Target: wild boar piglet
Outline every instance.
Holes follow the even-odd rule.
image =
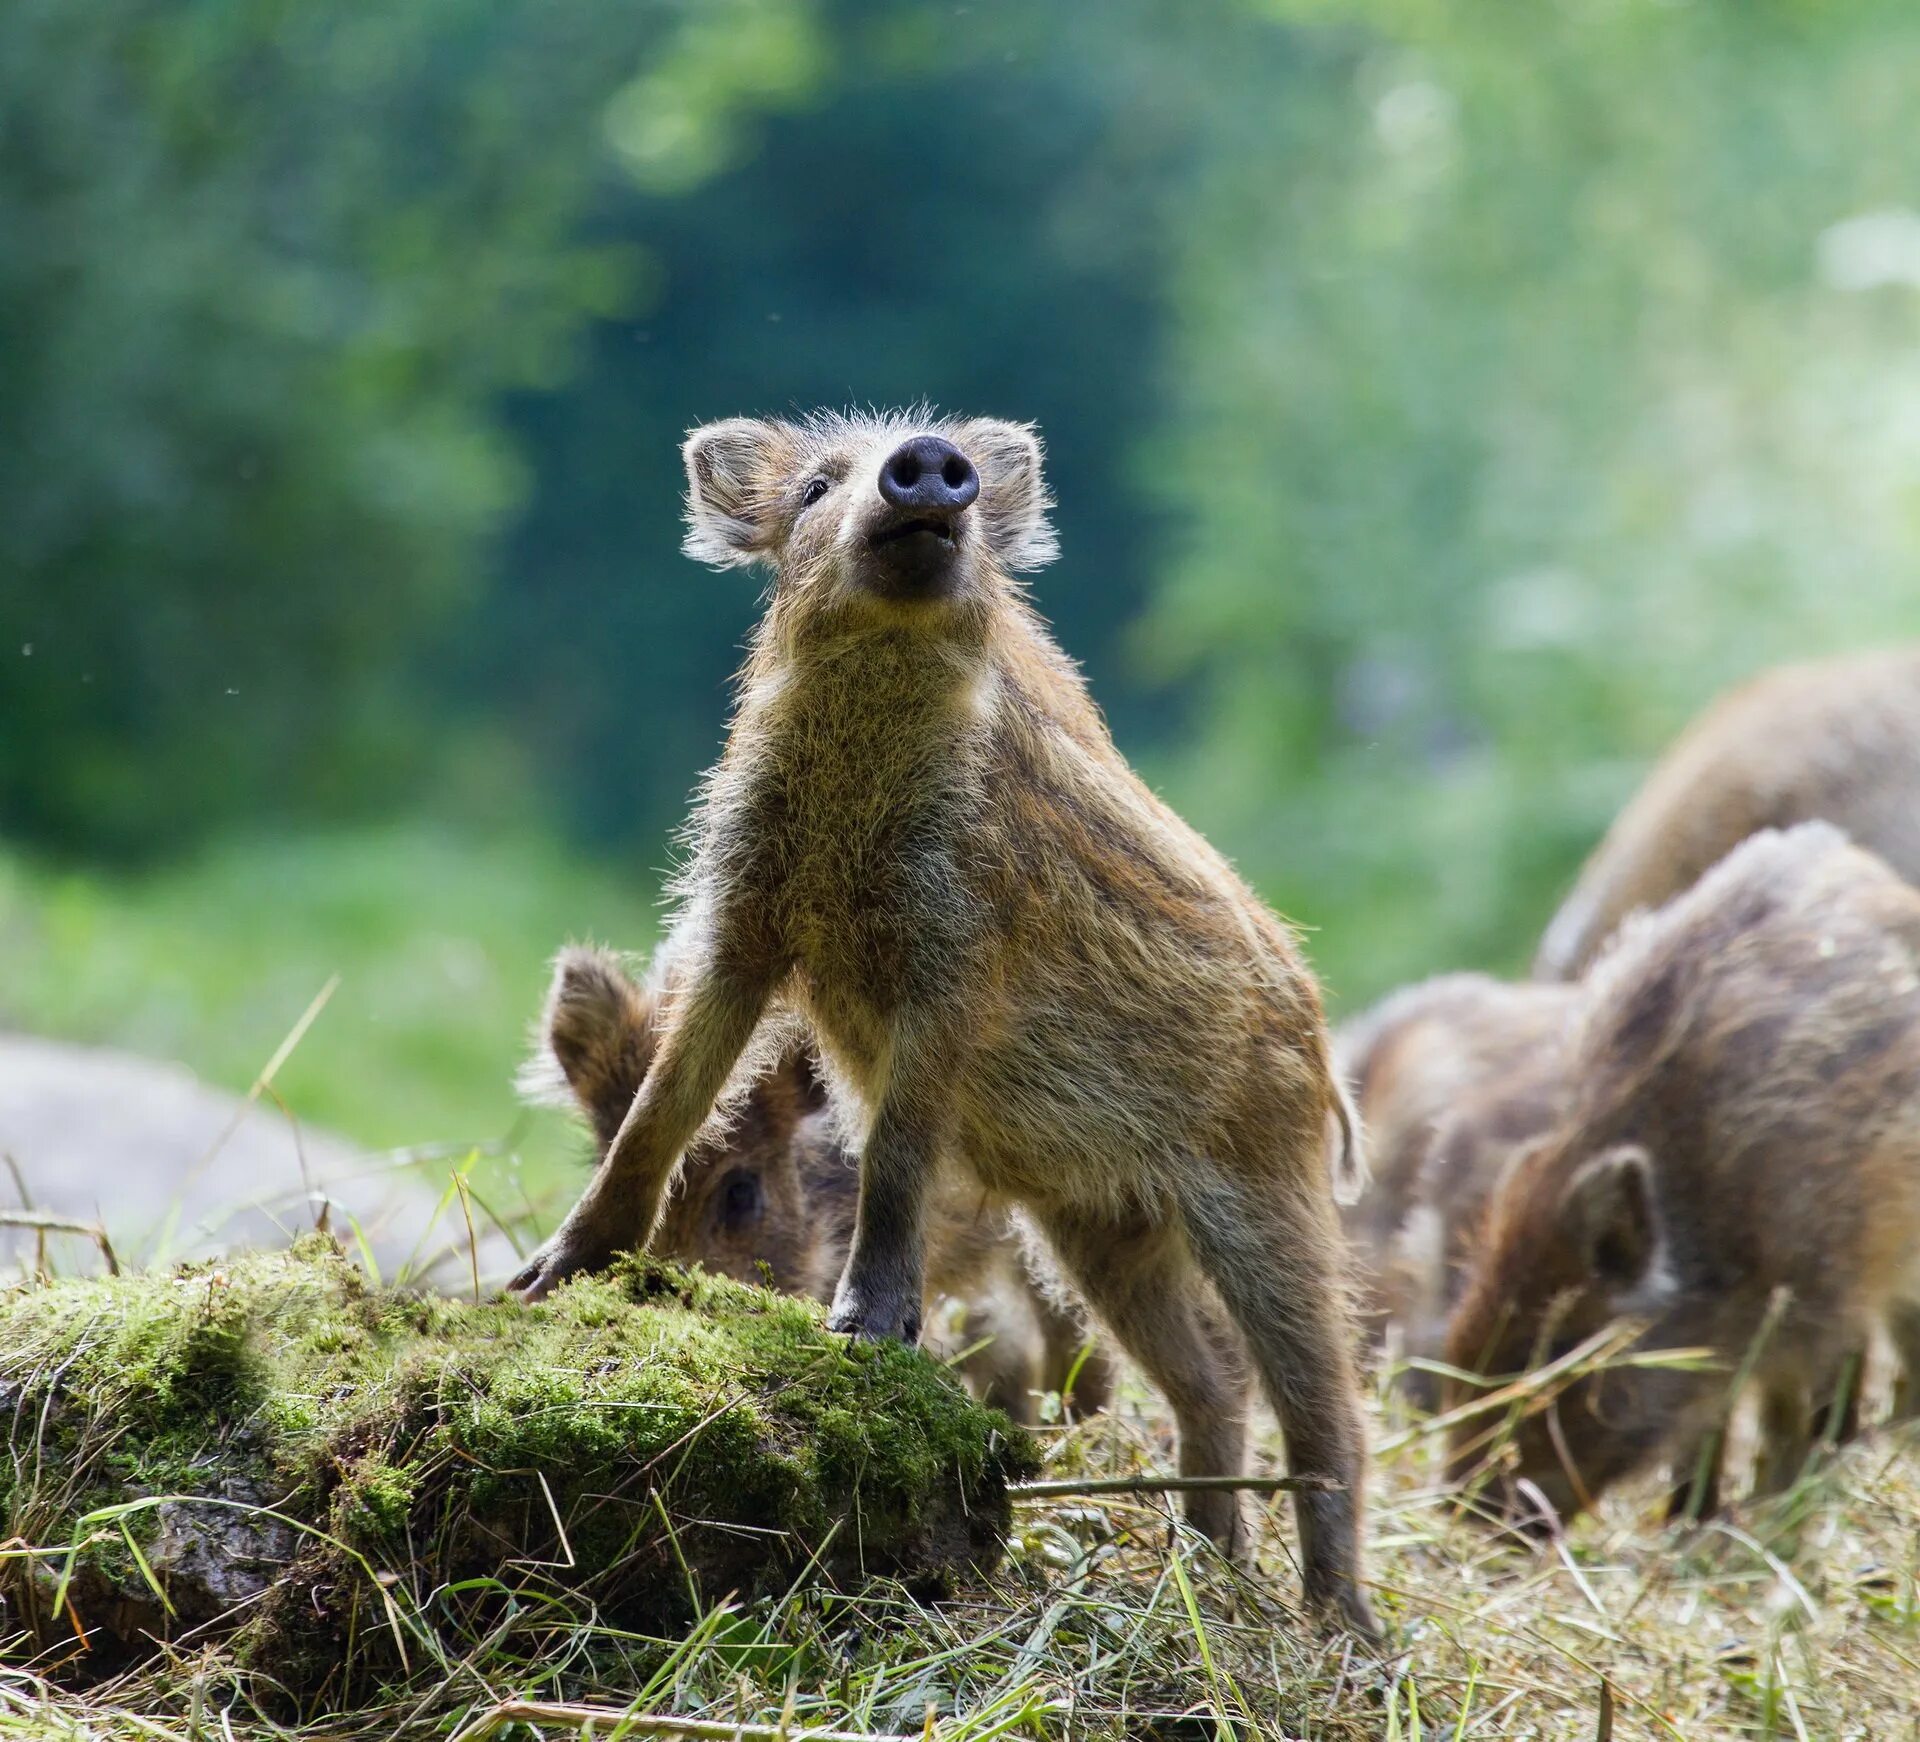
[[[650,1246],[663,1257],[824,1302],[830,1300],[851,1244],[857,1198],[858,1155],[847,1140],[807,1043],[796,1035],[767,1058],[758,1073],[689,1146]],[[929,1203],[927,1287],[946,1346],[975,1392],[1019,1421],[1033,1421],[1039,1395],[1060,1392],[1081,1412],[1103,1408],[1110,1391],[1110,1369],[1057,1280],[1035,1270],[1035,1258],[1007,1211],[966,1182],[948,1175]],[[641,1088],[658,1044],[657,995],[610,951],[575,946],[558,957],[535,1051],[521,1081],[531,1097],[572,1107],[584,1117],[603,1156]]]
[[[714,565],[763,564],[772,574],[723,755],[702,793],[673,923],[655,1063],[592,1184],[515,1285],[530,1300],[652,1234],[673,1169],[771,1014],[798,1011],[860,1139],[859,1195],[852,1243],[830,1322],[859,1336],[917,1338],[922,1309],[927,1195],[947,1165],[1023,1210],[1076,1290],[1170,1400],[1187,1474],[1242,1470],[1249,1358],[1280,1418],[1292,1471],[1319,1480],[1296,1503],[1308,1604],[1366,1634],[1375,1629],[1358,1577],[1364,1442],[1330,1169],[1351,1184],[1360,1167],[1352,1141],[1327,1156],[1328,1123],[1351,1124],[1331,1072],[1318,991],[1289,931],[1122,760],[1076,669],[1048,634],[1015,577],[1055,554],[1038,441],[1026,425],[914,413],[720,422],[687,440],[689,553]],[[1245,1544],[1237,1500],[1216,1490],[1189,1495],[1188,1513],[1231,1551]]]
[[[1645,1322],[1636,1349],[1707,1348],[1718,1358],[1711,1369],[1612,1366],[1580,1378],[1520,1422],[1495,1487],[1511,1513],[1546,1504],[1570,1518],[1619,1480],[1679,1449],[1709,1443],[1728,1411],[1730,1376],[1748,1359],[1761,1403],[1763,1492],[1793,1480],[1835,1402],[1831,1392],[1880,1323],[1908,1337],[1920,1291],[1920,893],[1826,824],[1754,835],[1680,898],[1631,922],[1592,970],[1568,1053],[1569,1105],[1548,1136],[1519,1158],[1496,1192],[1448,1338],[1452,1364],[1497,1379],[1564,1355],[1617,1319]],[[1486,1422],[1466,1421],[1454,1435],[1454,1472],[1464,1479],[1480,1468]]]
[[[1511,984],[1480,973],[1450,973],[1401,989],[1335,1031],[1335,1056],[1357,1104],[1367,1139],[1371,1182],[1344,1218],[1367,1284],[1362,1296],[1369,1330],[1378,1336],[1392,1330],[1404,1354],[1438,1360],[1444,1349],[1446,1315],[1456,1295],[1467,1235],[1476,1227],[1492,1186],[1515,1151],[1547,1130],[1564,1094],[1563,1041],[1577,993],[1563,984]],[[1427,1408],[1439,1400],[1430,1376],[1413,1369],[1406,1375],[1405,1390]]]

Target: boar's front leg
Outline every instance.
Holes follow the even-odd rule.
[[[1861,1394],[1867,1359],[1867,1346],[1863,1343],[1851,1350],[1838,1361],[1823,1390],[1815,1393],[1813,1421],[1819,1448],[1825,1452],[1850,1444],[1859,1438],[1861,1426]]]
[[[1891,1418],[1896,1424],[1920,1417],[1920,1302],[1902,1302],[1894,1308],[1890,1318],[1889,1329],[1897,1371],[1892,1391]]]
[[[1814,1446],[1814,1411],[1808,1387],[1797,1375],[1779,1377],[1763,1385],[1760,1402],[1760,1447],[1755,1469],[1754,1492],[1757,1499],[1785,1493],[1802,1475]]]
[[[877,1341],[893,1337],[912,1346],[920,1335],[924,1287],[926,1194],[936,1165],[939,1124],[915,1092],[889,1087],[862,1154],[856,1220],[851,1249],[828,1316],[829,1329]]]
[[[1673,1461],[1666,1516],[1670,1524],[1695,1524],[1719,1513],[1726,1451],[1726,1429],[1724,1421],[1705,1430],[1696,1438],[1688,1441]]]
[[[709,1113],[758,1024],[770,991],[771,977],[709,962],[692,969],[670,991],[671,1014],[655,1059],[603,1162],[563,1224],[507,1286],[525,1302],[539,1301],[568,1276],[604,1266],[617,1252],[641,1246],[652,1232],[668,1177]]]

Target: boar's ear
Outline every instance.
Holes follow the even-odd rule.
[[[522,1072],[518,1083],[527,1099],[576,1107],[586,1117],[603,1149],[612,1141],[646,1078],[657,1044],[655,994],[632,977],[618,956],[597,948],[570,945],[557,959],[534,1055]]]
[[[702,426],[690,432],[682,449],[688,478],[684,551],[692,559],[720,568],[748,564],[766,555],[775,543],[781,494],[787,471],[797,456],[796,436],[789,426],[765,420],[734,418]]]
[[[1054,506],[1043,475],[1041,442],[1033,425],[986,418],[966,420],[954,432],[958,444],[974,462],[981,476],[980,510],[988,542],[1001,564],[1013,573],[1040,569],[1058,555],[1058,543],[1047,513]]]
[[[808,1044],[790,1037],[785,1045],[768,1056],[754,1078],[748,1098],[764,1130],[785,1152],[805,1118],[828,1104],[827,1092],[816,1055]]]
[[[1609,1149],[1583,1165],[1567,1188],[1562,1200],[1562,1219],[1592,1275],[1610,1290],[1638,1288],[1654,1269],[1659,1239],[1648,1151],[1637,1145],[1624,1145]]]

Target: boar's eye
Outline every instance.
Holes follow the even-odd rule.
[[[823,498],[831,488],[831,481],[824,476],[816,476],[807,483],[802,496],[802,508],[809,508]]]
[[[745,1169],[736,1169],[724,1181],[719,1195],[721,1224],[730,1229],[742,1228],[758,1217],[761,1203],[761,1189],[757,1175]]]

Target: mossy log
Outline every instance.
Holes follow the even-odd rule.
[[[0,1297],[0,1404],[9,1422],[9,1456],[0,1468],[0,1589],[6,1634],[39,1659],[104,1670],[162,1641],[227,1635],[240,1657],[296,1688],[324,1680],[349,1654],[399,1665],[469,1638],[509,1602],[555,1602],[640,1633],[672,1633],[703,1604],[785,1590],[797,1577],[890,1574],[929,1587],[996,1560],[1008,1522],[1007,1481],[1033,1470],[1031,1443],[924,1357],[897,1346],[854,1345],[827,1333],[814,1306],[634,1258],[533,1308],[406,1295],[372,1287],[329,1240],[309,1236],[290,1251],[159,1273],[41,1284]]]

